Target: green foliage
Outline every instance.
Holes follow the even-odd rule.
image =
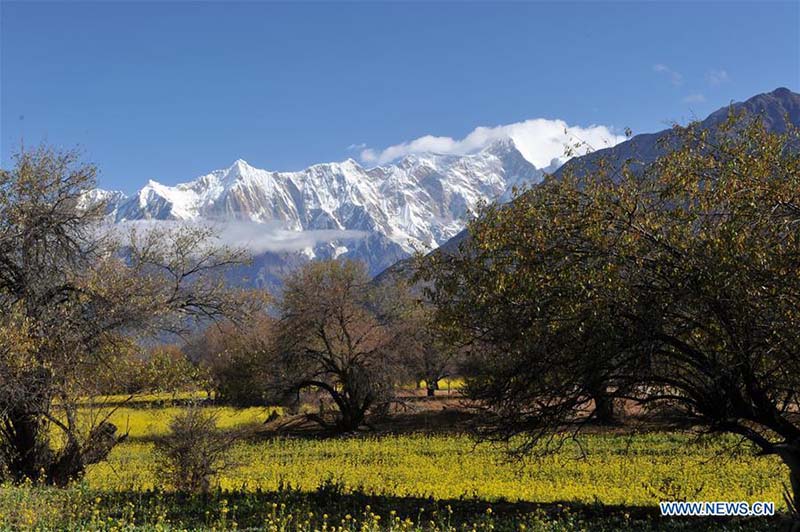
[[[789,467],[796,498],[800,496],[800,426],[795,415],[800,397],[800,179],[799,132],[792,128],[782,135],[767,132],[759,117],[732,116],[719,130],[705,130],[697,124],[675,128],[666,142],[669,152],[647,168],[628,160],[622,167],[606,162],[588,172],[568,172],[518,196],[509,206],[489,206],[470,227],[470,238],[456,255],[440,254],[422,267],[422,278],[432,283],[429,293],[437,306],[439,323],[456,331],[471,348],[467,394],[487,407],[487,436],[506,439],[517,432],[529,436],[523,449],[552,438],[553,430],[571,434],[585,426],[598,383],[609,396],[636,403],[644,409],[666,411],[714,431],[735,433],[753,442],[761,453],[779,455]]]

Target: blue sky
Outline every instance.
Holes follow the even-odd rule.
[[[800,3],[679,3],[388,3],[161,3],[1,2],[0,7],[0,154],[4,167],[23,137],[27,145],[45,140],[55,145],[78,146],[101,168],[100,185],[131,192],[152,178],[171,185],[243,159],[260,168],[292,171],[317,162],[346,159],[383,160],[393,154],[382,150],[429,134],[462,139],[478,126],[499,126],[536,118],[560,119],[572,126],[604,125],[618,132],[629,126],[636,133],[660,130],[668,123],[704,116],[722,105],[782,86],[800,91]]]

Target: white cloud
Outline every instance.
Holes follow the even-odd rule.
[[[601,149],[618,143],[625,140],[624,136],[615,134],[611,128],[600,125],[591,125],[587,127],[570,126],[562,120],[543,119],[539,118],[511,124],[491,127],[477,127],[461,140],[450,137],[427,135],[377,151],[373,149],[365,149],[360,153],[361,160],[367,163],[384,164],[410,154],[429,153],[463,155],[477,152],[497,140],[511,138],[524,157],[539,169],[551,165],[554,159],[562,162],[567,159],[565,153],[567,146],[580,142],[594,149]]]
[[[366,236],[366,232],[350,230],[311,230],[297,231],[284,229],[277,225],[251,222],[227,222],[213,225],[218,232],[220,240],[230,246],[244,248],[255,254],[259,254],[265,252],[300,251],[306,248],[335,241],[361,239]]]
[[[243,248],[256,255],[266,252],[287,252],[298,251],[335,241],[350,241],[362,239],[366,236],[366,232],[350,230],[312,230],[298,231],[286,229],[279,223],[233,222],[205,222],[154,220],[122,222],[111,227],[124,239],[130,229],[134,228],[139,232],[162,229],[166,230],[175,229],[182,226],[211,226],[219,242],[234,248]]]
[[[659,74],[667,76],[670,81],[674,86],[678,86],[682,85],[683,81],[683,75],[664,64],[655,64],[653,67],[653,71]]]
[[[359,150],[366,148],[366,144],[364,143],[353,143],[355,144],[350,144],[347,148],[348,151]]]
[[[707,83],[713,86],[717,86],[730,81],[730,77],[726,70],[722,69],[713,69],[706,72],[705,77]]]
[[[701,103],[706,101],[705,96],[701,93],[694,93],[688,95],[681,100],[685,103]]]

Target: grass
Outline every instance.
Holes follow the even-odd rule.
[[[278,530],[315,529],[374,530],[393,527],[397,530],[503,530],[538,530],[697,529],[719,529],[721,522],[659,518],[656,514],[659,500],[719,500],[774,501],[784,510],[782,491],[786,472],[776,458],[754,458],[748,448],[729,453],[736,442],[730,438],[704,438],[669,432],[591,434],[581,438],[581,447],[569,440],[557,454],[532,457],[523,463],[510,461],[501,447],[477,445],[465,435],[426,433],[323,439],[307,437],[275,438],[259,430],[270,411],[263,408],[215,408],[222,429],[249,427],[251,436],[236,445],[230,456],[235,465],[218,478],[218,492],[203,500],[160,491],[153,460],[153,440],[167,433],[170,420],[183,407],[127,405],[116,410],[110,419],[129,434],[129,439],[115,448],[106,462],[91,466],[83,483],[64,491],[35,486],[0,486],[0,527],[55,529],[158,529],[256,527]],[[724,521],[729,530],[755,530],[775,527],[775,520]]]

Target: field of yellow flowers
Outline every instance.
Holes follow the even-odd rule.
[[[166,433],[169,421],[182,407],[172,406],[155,408],[123,407],[111,419],[131,436],[114,449],[108,461],[91,467],[84,482],[64,491],[37,486],[0,486],[0,528],[133,530],[199,528],[224,530],[242,526],[279,530],[420,530],[491,529],[576,530],[661,529],[668,523],[654,515],[659,500],[772,500],[782,510],[782,483],[786,474],[778,460],[754,457],[746,447],[735,451],[736,440],[667,432],[586,435],[579,443],[569,442],[556,454],[530,457],[523,462],[511,460],[501,447],[475,443],[467,436],[448,434],[366,435],[335,439],[262,437],[257,430],[270,411],[262,408],[216,408],[220,428],[252,427],[251,436],[237,444],[231,455],[233,466],[217,478],[218,490],[203,499],[162,492],[154,472],[153,440]],[[730,530],[770,529],[769,520],[724,523]],[[693,529],[706,522],[672,520],[667,524],[675,530]],[[707,522],[709,531],[724,526],[718,522]]]

